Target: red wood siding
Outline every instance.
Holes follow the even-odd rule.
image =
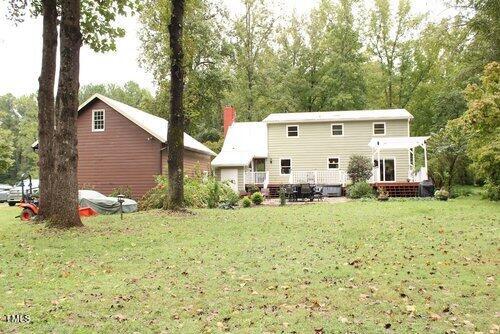
[[[121,186],[130,186],[136,199],[155,186],[154,177],[161,172],[161,151],[162,144],[155,138],[100,100],[95,100],[80,111],[77,123],[78,149],[79,158],[78,167],[78,180],[81,188],[94,189],[107,195],[114,189]],[[99,132],[92,132],[92,113],[93,109],[105,109],[105,131]]]
[[[210,172],[211,168],[211,156],[185,149],[184,152],[184,173],[190,177],[194,176],[197,168],[202,173],[206,171]],[[162,156],[162,160],[163,170],[166,175],[167,168],[167,157],[166,150],[164,150]]]

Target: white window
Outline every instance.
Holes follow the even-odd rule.
[[[332,124],[331,127],[331,135],[334,136],[343,136],[344,134],[344,125],[342,124]]]
[[[385,122],[381,122],[379,123],[373,123],[373,135],[385,135],[386,133],[386,124]]]
[[[287,175],[291,174],[292,164],[292,163],[291,159],[280,159],[280,174],[283,175]]]
[[[104,131],[105,129],[105,111],[103,110],[93,110],[92,113],[92,130],[93,132],[97,132]]]
[[[337,157],[331,157],[333,158],[328,158],[328,169],[339,169],[339,158]]]
[[[287,126],[286,127],[287,133],[287,137],[299,137],[299,126],[297,125],[289,125]]]

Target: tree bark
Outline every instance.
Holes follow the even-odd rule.
[[[55,110],[55,136],[53,144],[53,154],[56,159],[54,168],[51,172],[52,189],[51,199],[54,203],[51,209],[50,221],[52,226],[64,228],[82,226],[78,210],[78,191],[77,168],[78,158],[76,124],[78,109],[79,69],[80,49],[82,42],[82,36],[80,28],[80,0],[62,0],[61,5],[60,46],[60,63],[58,87]]]
[[[38,129],[39,147],[39,170],[40,188],[39,219],[43,219],[52,215],[52,204],[56,202],[50,197],[52,193],[51,189],[52,185],[51,178],[54,165],[52,146],[54,135],[54,93],[57,47],[57,15],[56,0],[45,0],[42,2],[43,18],[43,44],[41,73],[39,79],[38,102],[38,117],[39,125]]]
[[[183,52],[182,41],[184,6],[184,0],[172,0],[172,7],[170,23],[168,27],[170,39],[171,60],[170,113],[167,140],[168,166],[169,192],[167,207],[172,210],[182,210],[184,207],[184,190],[183,186],[184,174],[183,165],[184,135],[185,119],[183,107],[184,74],[183,63]]]

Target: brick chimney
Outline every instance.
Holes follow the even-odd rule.
[[[236,117],[236,111],[234,107],[232,106],[225,106],[223,111],[224,125],[224,136],[226,136],[228,129],[234,122]]]

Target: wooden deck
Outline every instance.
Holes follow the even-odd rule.
[[[382,187],[388,192],[390,197],[418,197],[418,192],[419,182],[381,182],[374,184],[374,188],[378,189]]]
[[[390,197],[418,197],[418,192],[419,182],[380,182],[372,184],[375,189],[382,187],[388,192]],[[285,184],[269,184],[268,187],[269,193],[269,197],[274,198],[279,197],[279,189]],[[345,196],[345,188],[342,188],[342,196]],[[262,185],[254,185],[261,189],[262,189]],[[247,186],[248,189],[251,186]]]

